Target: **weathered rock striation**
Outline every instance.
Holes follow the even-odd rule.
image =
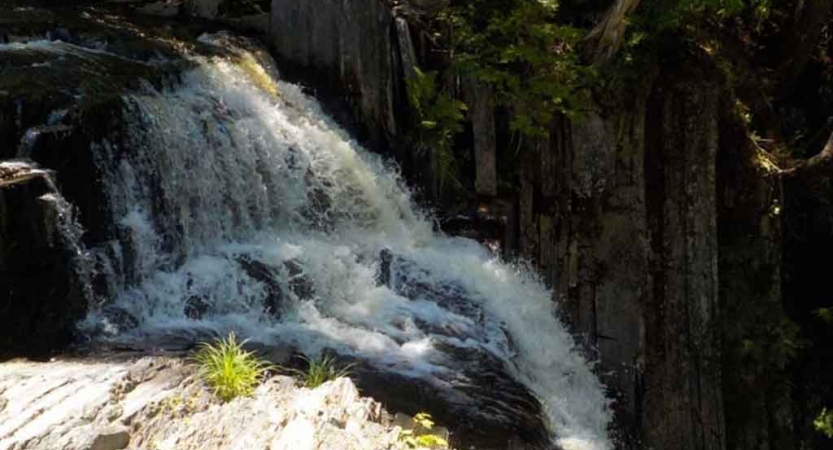
[[[42,363],[17,361],[0,364],[0,450],[51,450],[59,448],[67,450],[168,449],[241,449],[264,448],[292,450],[334,449],[377,450],[399,448],[397,429],[379,403],[362,396],[349,378],[340,378],[313,389],[299,388],[293,378],[278,376],[269,378],[257,388],[253,396],[221,404],[195,374],[196,367],[177,358],[148,356],[140,358],[113,357],[70,359]]]

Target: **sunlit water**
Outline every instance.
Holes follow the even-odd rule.
[[[415,206],[395,167],[364,149],[322,112],[320,105],[295,85],[277,81],[274,70],[243,50],[238,58],[200,59],[198,68],[185,74],[181,88],[168,92],[148,92],[124,98],[129,125],[126,142],[100,141],[94,150],[104,176],[119,238],[94,254],[100,271],[106,272],[114,300],[90,313],[81,329],[119,342],[164,335],[221,335],[231,330],[262,343],[290,342],[311,356],[328,349],[359,358],[385,370],[447,386],[465,383],[451,358],[439,345],[482,350],[503,361],[514,378],[528,387],[543,403],[556,444],[566,449],[611,449],[607,434],[610,417],[604,391],[555,314],[551,294],[529,269],[505,263],[476,242],[433,232],[431,220]],[[460,306],[437,301],[436,294],[462,299]],[[38,49],[62,50],[39,41]]]

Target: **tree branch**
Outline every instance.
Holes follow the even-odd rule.
[[[796,166],[783,172],[783,175],[788,177],[801,176],[807,176],[821,174],[833,174],[833,134],[832,132],[825,146],[820,153],[802,162]]]
[[[627,15],[636,9],[641,0],[615,0],[614,4],[608,9],[603,18],[590,32],[585,39],[588,44],[589,51],[595,63],[601,63],[606,61],[616,54],[623,44],[627,25],[626,19]]]

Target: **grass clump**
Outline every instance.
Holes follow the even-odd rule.
[[[302,358],[308,363],[306,371],[298,370],[292,370],[292,372],[299,376],[302,380],[305,387],[310,388],[316,388],[329,381],[343,377],[349,377],[353,364],[342,367],[338,366],[336,360],[330,356],[325,356],[319,359]]]
[[[246,341],[238,343],[234,333],[230,333],[226,339],[221,339],[214,343],[202,343],[195,357],[196,361],[200,367],[199,372],[203,380],[214,389],[215,394],[223,401],[228,401],[241,396],[250,396],[262,378],[271,367],[268,363],[259,359],[251,352],[246,351],[241,347]]]

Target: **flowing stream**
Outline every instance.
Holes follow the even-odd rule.
[[[296,85],[279,81],[272,60],[238,47],[234,57],[196,57],[196,68],[185,73],[180,87],[163,92],[148,89],[123,99],[127,129],[124,140],[98,142],[93,150],[107,189],[107,203],[118,238],[91,256],[106,277],[111,298],[94,309],[80,327],[97,339],[132,343],[161,336],[196,339],[232,331],[260,343],[290,343],[312,357],[326,350],[346,355],[405,379],[418,379],[464,401],[483,387],[479,367],[499,366],[501,374],[524,386],[540,401],[554,444],[568,450],[600,450],[612,448],[607,431],[610,415],[602,387],[557,316],[551,294],[527,267],[509,264],[474,241],[447,236],[433,230],[432,220],[415,205],[395,166],[364,149],[322,111],[320,104]],[[203,41],[225,46],[223,36],[204,36]],[[493,408],[513,407],[510,400]]]

